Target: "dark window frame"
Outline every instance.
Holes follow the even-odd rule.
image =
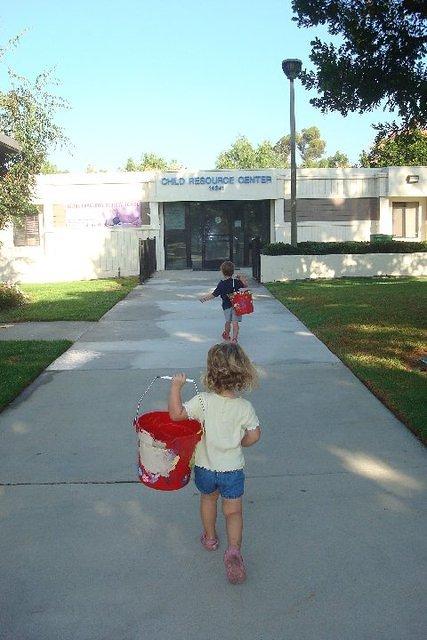
[[[14,222],[13,227],[13,243],[15,247],[26,246],[40,246],[40,223],[39,219],[40,213],[23,216],[20,222]]]

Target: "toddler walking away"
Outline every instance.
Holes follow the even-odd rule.
[[[242,501],[244,490],[244,459],[242,448],[255,444],[260,439],[260,426],[252,404],[237,394],[256,385],[258,380],[257,371],[239,344],[223,343],[212,346],[207,355],[207,369],[203,379],[207,391],[195,396],[188,402],[182,404],[181,391],[186,379],[185,373],[174,374],[171,384],[168,407],[171,420],[197,419],[204,424],[204,433],[196,448],[194,474],[195,484],[200,493],[200,512],[203,528],[200,540],[203,547],[210,552],[216,550],[219,543],[216,530],[217,500],[221,496],[223,513],[225,517],[228,545],[224,555],[224,561],[228,579],[232,584],[242,583],[247,576],[241,552],[243,526]]]
[[[200,298],[201,303],[214,299],[220,295],[222,300],[222,307],[225,318],[225,326],[221,337],[226,341],[230,340],[230,330],[232,326],[233,332],[231,342],[238,343],[239,327],[241,320],[241,316],[237,315],[234,310],[229,295],[243,288],[246,288],[248,284],[245,276],[233,277],[235,268],[231,261],[225,261],[221,264],[220,269],[224,277],[218,284],[212,293]]]

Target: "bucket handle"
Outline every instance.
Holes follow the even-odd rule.
[[[139,416],[139,412],[143,399],[153,385],[155,381],[159,379],[168,380],[173,380],[172,376],[165,375],[164,376],[156,375],[150,382],[138,401],[135,417],[133,421],[133,425],[136,426],[136,422]],[[204,413],[205,411],[205,407],[200,393],[196,383],[194,379],[186,379],[186,382],[189,382],[193,384],[195,388],[201,404]]]

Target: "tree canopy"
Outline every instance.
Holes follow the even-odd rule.
[[[362,153],[360,160],[362,167],[409,166],[422,166],[427,165],[427,131],[416,129],[388,134],[385,137],[381,132],[377,135],[371,148],[367,151]]]
[[[318,127],[313,126],[296,133],[296,145],[302,162],[299,166],[306,167],[349,167],[349,159],[344,153],[337,151],[333,156],[323,157],[327,143],[322,139]],[[282,137],[274,146],[275,150],[280,153],[287,163],[285,166],[289,166],[290,148],[290,136],[289,134]]]
[[[40,167],[39,173],[42,174],[54,174],[69,173],[69,171],[60,169],[57,165],[46,159],[42,163]]]
[[[239,136],[229,149],[219,154],[216,163],[216,169],[248,169],[271,168],[288,168],[290,164],[290,135],[284,135],[277,143],[273,144],[267,140],[254,147],[246,136]],[[319,129],[314,126],[303,130],[296,134],[296,143],[301,159],[300,167],[326,167],[349,166],[348,156],[338,151],[334,155],[327,158],[322,157],[326,146],[325,142],[321,137]]]
[[[349,160],[346,154],[338,151],[331,156],[324,158],[319,159],[314,166],[321,168],[345,168],[350,166]]]
[[[216,161],[216,169],[247,169],[270,168],[279,168],[287,166],[283,158],[279,152],[275,150],[271,142],[267,141],[262,142],[256,147],[253,146],[246,136],[238,136],[229,149],[220,153]]]
[[[316,90],[319,95],[311,99],[311,103],[323,111],[337,111],[345,116],[350,112],[366,112],[383,105],[385,109],[395,113],[399,121],[388,125],[377,125],[382,132],[395,129],[424,127],[427,119],[427,79],[424,58],[427,51],[426,4],[418,0],[292,0],[292,7],[297,16],[293,18],[301,27],[314,27],[325,24],[331,36],[338,36],[343,41],[338,44],[324,42],[318,37],[313,38],[310,57],[315,69],[301,72],[301,81],[306,88]]]
[[[33,82],[9,70],[9,80],[10,88],[5,91],[0,89],[0,131],[20,142],[21,148],[20,153],[11,155],[1,169],[0,192],[0,229],[4,227],[12,218],[36,213],[37,209],[32,203],[33,192],[35,184],[35,175],[40,171],[49,149],[67,141],[62,130],[54,121],[57,110],[67,107],[65,100],[49,92],[51,86],[57,84],[49,71],[40,73]],[[5,46],[0,48],[0,63],[10,48],[18,43],[20,38],[16,37]]]
[[[162,157],[154,153],[150,152],[151,153],[145,153],[141,156],[141,160],[138,162],[129,157],[123,169],[125,171],[135,171],[158,170],[164,171],[167,170],[176,170],[182,168],[182,165],[175,160],[168,161]]]

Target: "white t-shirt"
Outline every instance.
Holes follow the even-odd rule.
[[[183,404],[189,418],[197,419],[204,424],[204,433],[196,448],[195,455],[195,465],[214,471],[230,471],[243,468],[245,463],[241,445],[241,441],[245,434],[245,430],[253,430],[259,426],[259,422],[252,405],[248,400],[239,397],[231,398],[212,393],[203,392]]]

